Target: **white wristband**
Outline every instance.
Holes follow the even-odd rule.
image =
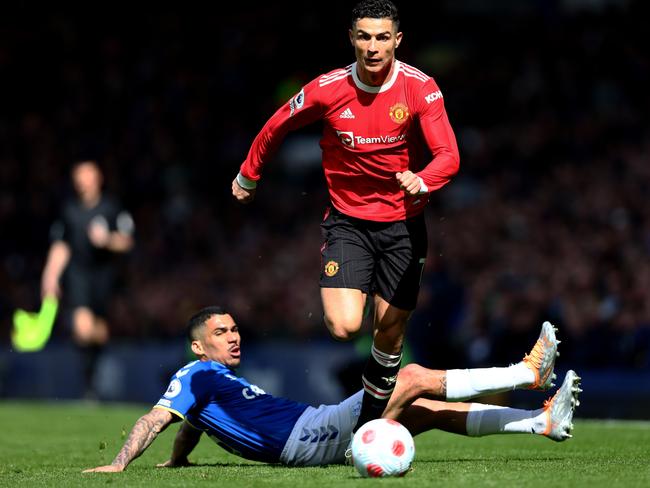
[[[419,194],[429,193],[428,192],[428,188],[425,184],[421,177],[418,176],[418,177],[420,184],[420,189],[418,193]]]
[[[257,186],[257,182],[253,180],[251,180],[245,177],[240,173],[238,173],[236,179],[236,180],[240,187],[247,190],[251,190],[256,188]]]

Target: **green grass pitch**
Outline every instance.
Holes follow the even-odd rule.
[[[148,411],[148,406],[87,405],[74,403],[22,403],[2,402],[0,406],[1,431],[0,450],[0,486],[128,486],[139,487],[218,486],[222,487],[285,486],[294,488],[332,486],[336,487],[381,485],[467,487],[609,487],[650,487],[650,422],[577,420],[573,439],[563,443],[555,443],[539,436],[517,435],[468,438],[435,431],[416,437],[416,455],[412,471],[405,478],[376,480],[360,478],[351,466],[333,466],[313,468],[290,468],[244,461],[229,454],[204,437],[191,457],[199,466],[179,469],[155,469],[155,464],[168,458],[176,426],[172,426],[155,441],[146,452],[122,474],[81,474],[82,469],[110,463],[137,418]]]

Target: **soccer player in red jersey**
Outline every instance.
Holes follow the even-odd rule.
[[[323,120],[322,163],[332,205],[321,224],[324,240],[320,283],[325,322],[335,339],[347,340],[360,330],[368,294],[374,298],[374,342],[362,378],[364,396],[357,428],[372,419],[380,417],[390,398],[401,361],[401,351],[407,321],[415,307],[427,250],[427,233],[423,213],[429,194],[445,185],[459,169],[459,155],[456,141],[445,110],[441,91],[433,79],[419,70],[395,59],[395,51],[402,41],[397,8],[388,0],[365,0],[353,9],[349,35],[357,61],[344,68],[334,70],[311,81],[272,116],[255,139],[232,185],[232,193],[239,202],[248,203],[253,199],[263,166],[269,160],[288,132],[319,120]]]

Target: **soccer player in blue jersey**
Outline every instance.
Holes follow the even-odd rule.
[[[170,459],[159,467],[189,466],[188,457],[204,432],[225,450],[247,459],[293,466],[307,466],[343,463],[352,432],[359,416],[363,390],[338,404],[315,407],[268,394],[235,373],[241,359],[239,328],[232,317],[220,307],[207,307],[190,318],[187,331],[192,350],[198,358],[175,373],[165,393],[152,410],[137,421],[124,445],[111,464],[90,469],[84,472],[121,472],[133,460],[143,453],[160,432],[173,422],[183,420],[174,442]],[[471,397],[518,388],[548,389],[552,384],[557,345],[553,326],[545,321],[540,337],[527,360],[505,368],[438,371],[411,364],[399,371],[395,392],[382,416],[398,420],[415,435],[435,428],[464,435],[475,436],[504,433],[530,433],[544,435],[556,441],[562,441],[571,437],[573,411],[578,404],[579,378],[572,370],[568,372],[561,387],[540,409],[531,411],[474,403],[459,403]]]

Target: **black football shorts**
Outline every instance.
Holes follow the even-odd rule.
[[[321,229],[324,241],[321,249],[322,261],[320,281],[320,288],[347,288],[358,289],[369,295],[377,294],[393,306],[405,310],[415,310],[428,244],[426,225],[423,213],[410,219],[393,222],[378,222],[359,219],[347,216],[332,207],[325,214]]]

